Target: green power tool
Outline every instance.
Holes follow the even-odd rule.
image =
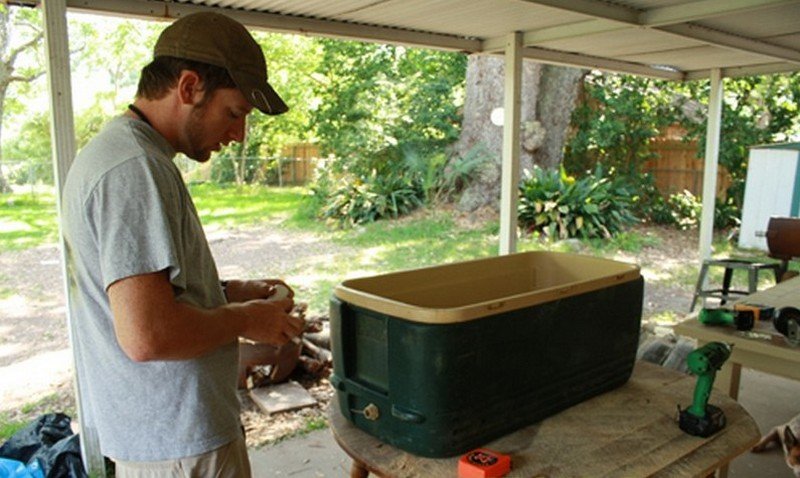
[[[749,330],[753,329],[755,321],[755,315],[753,311],[749,310],[743,310],[711,309],[703,308],[698,315],[699,322],[706,325],[733,325],[739,330]]]
[[[685,432],[693,436],[708,437],[725,427],[726,421],[725,416],[721,409],[708,403],[716,374],[731,354],[731,346],[718,342],[711,342],[689,353],[687,363],[690,372],[698,376],[697,384],[694,391],[693,404],[686,409],[679,411],[679,426]]]

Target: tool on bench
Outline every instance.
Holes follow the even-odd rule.
[[[511,465],[511,458],[510,456],[487,449],[475,449],[465,454],[459,459],[458,468],[458,478],[497,478],[505,476],[510,471]]]
[[[743,302],[736,302],[733,306],[734,311],[748,310],[753,311],[755,322],[764,321],[771,321],[775,313],[775,307],[759,304],[755,304]]]
[[[737,310],[733,310],[722,308],[711,309],[709,308],[703,308],[698,315],[699,322],[706,325],[733,325],[739,330],[750,330],[754,327],[755,321],[755,313],[751,310],[747,309]]]
[[[774,320],[774,325],[777,330],[786,337],[787,342],[791,345],[796,346],[800,346],[800,310],[794,307],[783,307],[777,311]]]
[[[731,355],[731,346],[720,342],[711,342],[689,353],[687,357],[687,364],[690,371],[698,377],[694,392],[692,405],[683,410],[679,408],[679,427],[685,432],[691,435],[703,437],[708,437],[725,427],[726,423],[725,415],[721,409],[708,403],[709,398],[717,372]]]

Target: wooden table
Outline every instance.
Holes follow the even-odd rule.
[[[742,366],[793,379],[800,380],[800,348],[789,345],[783,336],[775,330],[772,322],[758,322],[752,331],[741,332],[732,327],[703,325],[697,319],[697,315],[693,314],[685,321],[677,325],[674,329],[677,334],[695,338],[701,344],[716,341],[733,344],[731,356],[717,375],[715,386],[727,393],[731,398],[738,399],[741,371]],[[736,302],[769,305],[778,309],[788,306],[800,308],[800,276],[793,279],[780,283],[773,287],[744,297]]]
[[[708,439],[690,436],[680,430],[676,422],[678,403],[685,409],[690,403],[697,378],[647,363],[639,361],[629,382],[617,389],[574,406],[554,416],[489,443],[484,446],[512,456],[512,470],[508,477],[591,477],[612,476],[705,477],[754,445],[760,436],[756,423],[737,402],[723,395],[712,394],[711,403],[721,407],[727,418],[727,427]],[[383,477],[456,477],[458,457],[435,459],[419,457],[400,450],[382,442],[352,425],[339,412],[338,404],[334,399],[328,412],[335,440],[354,461],[350,477],[366,477],[370,472]]]

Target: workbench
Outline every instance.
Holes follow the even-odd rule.
[[[774,327],[771,321],[758,321],[753,330],[743,332],[727,326],[710,326],[702,324],[697,320],[697,314],[691,314],[688,319],[674,327],[675,334],[696,338],[700,345],[714,341],[733,344],[732,354],[716,377],[715,386],[733,398],[738,399],[741,371],[742,366],[800,381],[800,348],[789,345],[783,336]],[[800,308],[800,276],[777,284],[771,288],[745,296],[735,302],[768,305],[778,309],[788,306]]]
[[[685,374],[644,362],[637,362],[630,380],[621,387],[576,405],[558,414],[486,444],[486,448],[511,455],[512,470],[508,477],[575,477],[594,476],[705,477],[754,445],[760,436],[756,423],[736,401],[721,394],[712,394],[711,402],[724,410],[728,425],[720,432],[707,439],[690,436],[680,430],[676,422],[677,406],[686,407],[691,404],[696,378]],[[371,473],[383,477],[456,477],[458,457],[435,459],[419,457],[390,446],[354,426],[341,415],[337,401],[333,400],[329,409],[331,429],[337,442],[353,460],[351,478],[365,478]]]

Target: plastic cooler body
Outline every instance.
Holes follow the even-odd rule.
[[[631,375],[637,349],[642,305],[643,281],[636,266],[597,258],[546,252],[531,252],[347,281],[337,288],[331,301],[331,324],[334,370],[331,378],[342,414],[361,429],[398,448],[426,457],[445,457],[460,454],[625,383]]]

